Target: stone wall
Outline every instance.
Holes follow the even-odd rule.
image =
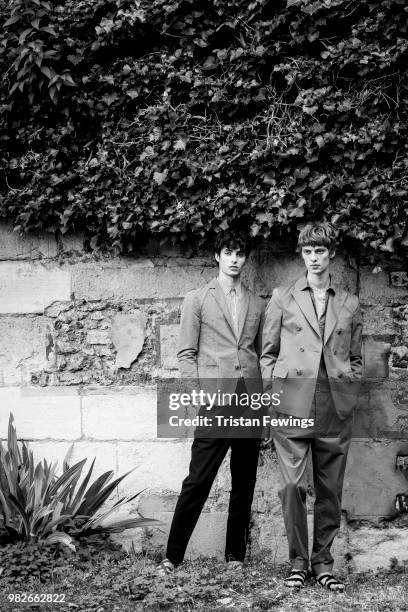
[[[119,473],[133,470],[120,487],[128,492],[144,490],[132,509],[169,523],[182,480],[188,469],[191,440],[157,440],[155,377],[177,375],[176,348],[181,301],[187,291],[203,284],[216,274],[211,255],[187,260],[176,251],[162,251],[153,245],[143,258],[109,258],[85,253],[80,235],[56,239],[51,235],[36,235],[22,238],[3,226],[0,231],[0,437],[6,437],[9,413],[13,411],[19,436],[29,441],[37,456],[60,461],[73,443],[73,459],[96,457],[96,473],[112,469]],[[334,273],[344,286],[360,296],[364,318],[364,362],[366,376],[382,382],[366,388],[358,407],[372,437],[353,440],[345,479],[344,500],[344,524],[335,548],[340,563],[353,558],[357,567],[376,567],[380,557],[367,553],[361,543],[369,541],[373,551],[384,543],[384,532],[373,529],[372,523],[395,514],[395,495],[408,489],[404,475],[395,469],[396,452],[408,452],[408,441],[378,438],[377,425],[390,430],[405,427],[408,416],[407,386],[408,382],[408,276],[398,268],[390,274],[351,266],[340,256],[335,259]],[[273,452],[267,448],[261,455],[254,506],[251,550],[253,554],[264,548],[273,549],[277,562],[286,560],[286,546],[278,496],[280,478]],[[298,257],[282,249],[264,246],[251,255],[245,274],[247,284],[266,300],[275,286],[297,278],[303,269]],[[230,476],[226,463],[218,476],[188,552],[222,555]],[[129,533],[139,547],[161,546],[165,540],[165,530]],[[398,556],[394,532],[402,534],[394,524],[388,532],[389,553],[382,551],[382,564],[388,565],[388,556]],[[371,521],[362,530],[355,529],[356,521]],[[308,500],[313,501],[312,486]]]

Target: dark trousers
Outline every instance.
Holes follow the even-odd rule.
[[[248,439],[244,438],[202,438],[196,437],[193,442],[189,473],[183,482],[181,492],[174,513],[169,535],[166,554],[167,558],[176,565],[180,564],[183,560],[188,543],[210,491],[217,472],[229,448],[231,448],[230,466],[231,476],[231,487],[228,514],[225,554],[226,561],[236,560],[244,561],[249,532],[250,514],[255,484],[260,442],[259,438]]]
[[[341,505],[343,482],[351,434],[352,419],[340,421],[335,413],[330,394],[321,393],[315,395],[313,408],[315,421],[319,427],[313,432],[313,437],[292,437],[279,431],[274,434],[275,447],[284,483],[283,488],[279,491],[288,541],[290,561],[294,569],[308,569],[309,565],[306,491],[302,483],[305,473],[309,451],[312,459],[315,494],[313,547],[311,557],[311,566],[315,574],[332,570],[333,558],[330,551],[332,543],[339,529],[341,520]]]

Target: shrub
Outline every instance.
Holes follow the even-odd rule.
[[[137,497],[140,493],[123,497],[108,507],[104,507],[105,502],[127,474],[112,480],[113,472],[106,472],[90,484],[95,458],[86,474],[82,472],[87,459],[85,459],[70,467],[69,462],[70,451],[64,461],[62,476],[56,476],[57,464],[48,464],[46,460],[35,464],[32,452],[24,441],[20,450],[17,439],[13,416],[10,414],[7,449],[0,443],[0,527],[4,540],[14,541],[19,540],[46,545],[61,544],[75,551],[74,539],[100,533],[112,533],[134,528],[157,524],[157,520],[140,517],[117,520],[110,518],[117,510]]]

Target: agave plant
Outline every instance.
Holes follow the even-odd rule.
[[[90,484],[95,458],[86,474],[82,472],[87,459],[82,460],[71,466],[69,464],[72,451],[72,445],[64,460],[62,476],[57,476],[57,463],[48,463],[45,459],[35,465],[32,451],[25,442],[21,442],[21,451],[18,442],[12,413],[9,420],[7,449],[0,443],[0,531],[5,532],[10,540],[21,540],[39,542],[47,545],[62,544],[75,551],[74,538],[99,533],[107,533],[120,532],[129,528],[144,527],[160,523],[158,520],[141,517],[114,520],[111,515],[124,505],[136,498],[141,492],[121,498],[107,508],[103,508],[106,501],[117,486],[130,472],[113,480],[113,471],[106,472]]]

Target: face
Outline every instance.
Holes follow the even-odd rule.
[[[219,270],[228,276],[233,277],[238,277],[240,274],[245,263],[246,257],[245,252],[239,249],[231,249],[227,247],[222,247],[220,254],[215,253],[215,258],[219,265]]]
[[[329,267],[330,261],[335,255],[335,251],[329,251],[328,247],[322,246],[304,246],[301,251],[302,257],[308,272],[319,275],[323,273]]]

